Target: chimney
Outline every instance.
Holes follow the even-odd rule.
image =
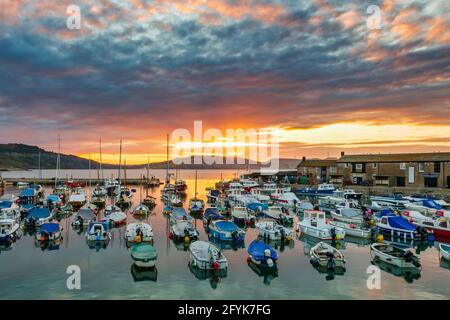
[[[305,160],[306,162],[306,157],[304,155],[302,158],[303,163]]]
[[[341,156],[342,158],[345,154],[345,152],[343,151],[341,151]]]

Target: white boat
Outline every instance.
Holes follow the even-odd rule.
[[[171,228],[172,232],[172,236],[175,241],[182,241],[180,240],[189,241],[193,241],[198,239],[199,237],[199,233],[190,222],[186,221],[178,221],[174,224],[173,224]]]
[[[104,222],[102,222],[90,221],[88,229],[86,233],[86,237],[87,241],[94,242],[98,242],[109,241],[111,238],[111,234],[108,230],[108,225]]]
[[[202,199],[194,198],[189,200],[189,211],[193,213],[196,213],[203,212],[204,208],[204,202]]]
[[[239,207],[237,206],[232,208],[232,212],[231,213],[233,222],[237,223],[241,223],[254,222],[256,218],[250,215],[245,207]]]
[[[328,271],[335,271],[336,268],[345,268],[345,264],[346,262],[344,256],[340,251],[328,244],[324,242],[320,242],[310,249],[311,263],[323,267],[327,267]]]
[[[267,203],[271,200],[270,195],[266,194],[261,188],[252,188],[251,191],[251,196],[255,198],[258,202]]]
[[[401,215],[407,219],[412,223],[417,222],[429,221],[433,220],[429,217],[424,215],[418,211],[410,210],[404,210],[400,212]]]
[[[169,202],[171,206],[177,207],[181,207],[183,204],[181,199],[179,195],[177,194],[170,194],[169,198]]]
[[[204,270],[226,270],[228,267],[228,262],[226,258],[218,248],[214,245],[208,242],[202,241],[195,241],[190,244],[189,248],[190,256],[190,265],[197,267]]]
[[[355,237],[368,239],[372,237],[372,232],[370,228],[364,228],[355,224],[338,221],[329,221],[330,225],[344,230],[347,236],[351,236]]]
[[[98,197],[102,198],[106,197],[108,193],[106,188],[98,185],[92,191],[92,197]]]
[[[93,211],[93,210],[87,208],[83,208],[79,210],[79,211],[72,221],[72,225],[78,227],[82,227],[87,226],[89,225],[91,221],[95,221],[96,216],[95,215]]]
[[[74,191],[69,197],[68,203],[76,210],[77,210],[86,204],[86,196],[84,192],[81,187],[77,187]]]
[[[279,190],[271,195],[271,199],[275,201],[284,207],[289,208],[295,208],[296,204],[300,202],[299,198],[292,192],[286,192],[281,189],[277,189]]]
[[[148,215],[150,211],[148,207],[146,205],[142,204],[133,209],[132,214],[135,216],[146,216]]]
[[[450,245],[441,243],[439,245],[440,254],[442,258],[448,261],[450,261]]]
[[[16,239],[20,226],[20,224],[14,219],[0,219],[0,245],[13,243],[12,242]]]
[[[107,221],[113,226],[116,226],[126,223],[127,217],[127,216],[124,212],[120,211],[115,211],[111,213],[104,219]]]
[[[325,213],[321,211],[305,211],[303,219],[297,223],[297,231],[300,231],[304,234],[323,240],[343,240],[345,237],[345,231],[342,229],[328,224],[326,220]]]
[[[155,267],[156,262],[157,258],[157,252],[152,245],[143,243],[139,243],[141,244],[134,245],[131,249],[131,256],[133,260],[135,265],[142,268],[150,268]]]
[[[55,241],[61,238],[62,235],[61,232],[62,231],[58,223],[45,223],[47,224],[42,224],[39,228],[38,232],[36,234],[36,241],[42,242],[51,241]]]
[[[284,212],[282,207],[278,206],[271,206],[267,208],[269,209],[263,211],[263,215],[267,217],[268,218],[273,219],[283,224],[292,225],[294,220],[294,215],[288,212],[286,213]]]
[[[362,213],[360,210],[352,208],[338,208],[335,210],[330,211],[331,217],[338,221],[349,223],[358,224],[362,224],[364,221]]]
[[[257,187],[260,185],[257,182],[251,179],[240,179],[240,182],[243,188],[247,188],[248,189]]]
[[[105,215],[108,215],[114,212],[121,211],[121,210],[118,206],[114,205],[110,204],[112,205],[107,205],[105,208]]]
[[[423,200],[413,202],[409,202],[404,204],[405,208],[414,211],[418,211],[423,214],[429,216],[434,216],[434,215],[447,217],[450,218],[450,211],[446,210],[444,210],[440,204],[433,200],[427,199]]]
[[[137,243],[146,242],[151,242],[153,239],[154,234],[151,225],[147,223],[142,223],[138,222],[140,223],[131,223],[127,225],[126,229],[125,238],[127,242]]]
[[[312,211],[310,210],[314,210],[314,207],[310,201],[306,200],[301,200],[300,202],[296,204],[296,212],[298,213],[302,213],[307,210]]]
[[[260,220],[255,225],[258,236],[265,239],[278,241],[279,240],[285,241],[289,241],[293,239],[294,234],[292,230],[285,227],[272,220]]]
[[[410,268],[421,267],[419,258],[410,251],[403,249],[393,245],[381,243],[374,243],[370,246],[371,254],[374,260],[380,260],[387,263],[394,265],[401,268]]]

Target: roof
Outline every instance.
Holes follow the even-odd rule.
[[[336,164],[337,160],[338,159],[308,159],[299,163],[298,167],[326,167],[333,166]]]
[[[344,155],[336,162],[341,163],[353,163],[376,162],[423,162],[446,161],[450,161],[450,152],[442,153],[411,153],[389,154],[371,154],[349,155]]]

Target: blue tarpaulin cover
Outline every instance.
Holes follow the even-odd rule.
[[[59,224],[57,223],[46,223],[41,225],[39,231],[40,229],[40,232],[54,233],[59,231]]]
[[[262,210],[268,210],[268,205],[264,203],[254,202],[256,203],[251,203],[247,204],[247,208],[250,210],[255,211],[259,208]]]
[[[56,195],[48,195],[46,198],[46,202],[50,201],[48,200],[55,202],[59,202],[60,200],[60,198]]]
[[[1,202],[0,203],[0,209],[3,209],[10,208],[13,202],[11,201],[3,201]]]
[[[257,241],[255,240],[249,245],[248,250],[247,249],[249,255],[253,257],[255,260],[260,261],[265,259],[264,252],[266,249],[270,250],[270,257],[273,261],[277,260],[277,254],[275,250],[272,247],[261,241]]]
[[[204,218],[207,219],[216,220],[223,219],[223,217],[222,215],[218,213],[216,208],[207,208],[204,213]]]
[[[423,200],[422,202],[423,206],[427,207],[428,208],[432,208],[438,210],[442,210],[442,206],[436,202],[432,200]]]
[[[215,225],[219,230],[227,232],[232,232],[238,229],[237,225],[234,223],[230,221],[219,221],[215,222]]]
[[[35,195],[35,190],[32,188],[28,188],[23,190],[22,191],[19,196],[20,197],[34,197]]]
[[[391,216],[393,217],[388,217],[388,222],[390,226],[394,228],[401,229],[405,230],[412,231],[416,230],[416,226],[412,224],[404,218],[400,216]]]
[[[376,211],[375,216],[380,218],[386,216],[396,216],[392,210],[390,209],[383,209],[379,212],[377,212]]]
[[[50,216],[50,212],[49,209],[45,208],[32,208],[29,213],[28,218],[33,218],[37,219],[42,218],[46,218]]]

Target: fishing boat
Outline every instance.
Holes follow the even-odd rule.
[[[215,204],[217,200],[217,199],[221,193],[220,190],[214,189],[210,189],[207,195],[206,194],[207,200],[207,202],[211,204]]]
[[[247,251],[249,255],[249,260],[255,264],[261,267],[271,268],[276,267],[277,259],[278,261],[278,256],[275,250],[270,246],[262,241],[254,240],[249,246]]]
[[[239,207],[237,206],[232,208],[231,214],[233,222],[237,224],[244,224],[249,223],[254,224],[255,220],[255,217],[250,215],[245,207]]]
[[[440,254],[442,258],[448,261],[450,261],[450,245],[441,243],[439,245]]]
[[[421,266],[419,257],[415,256],[411,251],[400,248],[396,246],[390,244],[378,243],[373,243],[370,247],[370,251],[372,256],[374,260],[380,260],[398,267],[405,268],[413,268],[415,267],[420,268]]]
[[[140,205],[139,205],[135,208],[132,211],[133,216],[135,216],[144,217],[148,215],[150,211],[148,207],[146,205],[142,204]]]
[[[188,215],[185,209],[181,207],[175,207],[177,208],[173,208],[172,210],[169,214],[169,220],[171,224],[173,224],[179,221],[189,221],[189,222],[193,220],[192,216]]]
[[[105,221],[109,221],[111,227],[112,226],[118,226],[123,224],[126,223],[127,217],[126,213],[125,213],[121,211],[115,211],[111,213],[103,220]]]
[[[450,219],[450,211],[446,210],[443,209],[443,208],[440,204],[433,200],[429,199],[425,199],[423,200],[405,203],[405,208],[411,210],[418,211],[423,214],[429,216],[435,216],[433,215],[449,217]]]
[[[327,195],[331,195],[335,190],[334,184],[330,184],[324,183],[323,184],[319,184],[317,188],[300,188],[296,190],[296,194],[303,196],[314,196]]]
[[[292,230],[285,227],[272,220],[261,220],[255,224],[258,236],[264,239],[278,241],[278,240],[285,241],[291,241],[294,234]]]
[[[88,208],[83,208],[78,211],[78,212],[72,221],[72,226],[78,227],[82,228],[83,227],[89,226],[90,222],[94,221],[96,217],[93,210]]]
[[[335,210],[331,210],[330,213],[332,218],[338,221],[354,224],[362,224],[364,221],[364,219],[361,211],[357,209],[353,208],[338,208]]]
[[[156,263],[157,257],[157,252],[153,246],[149,244],[143,243],[139,243],[141,244],[134,245],[131,249],[131,256],[133,260],[135,265],[139,267],[146,268],[154,267]]]
[[[189,248],[190,256],[190,265],[198,268],[204,270],[226,270],[228,267],[228,262],[226,258],[222,253],[221,250],[214,245],[208,242],[202,241],[195,241],[190,244]]]
[[[43,224],[48,223],[52,220],[52,216],[51,212],[48,208],[42,207],[34,207],[34,208],[30,210],[28,215],[27,216],[24,220],[24,224],[27,229],[30,229],[38,227],[42,225]]]
[[[219,213],[217,209],[218,208],[207,208],[204,213],[202,219],[205,226],[208,226],[211,221],[219,220],[223,220],[224,218],[224,216]]]
[[[310,249],[311,263],[318,266],[322,267],[326,267],[328,272],[334,272],[338,269],[344,269],[345,272],[345,267],[346,261],[343,254],[338,250],[330,245],[324,242],[320,242],[314,246]]]
[[[20,224],[14,219],[0,219],[0,245],[9,245],[17,239],[19,230],[20,228]]]
[[[211,222],[209,226],[209,233],[211,237],[217,239],[221,241],[230,241],[239,242],[244,240],[245,236],[245,231],[239,228],[236,224],[231,221],[225,220],[217,220]]]
[[[60,225],[57,223],[45,223],[40,226],[38,231],[36,234],[36,241],[40,242],[44,242],[53,241],[60,239],[62,235]]]
[[[321,211],[305,211],[303,219],[297,223],[297,231],[300,231],[304,234],[317,238],[321,240],[334,240],[336,241],[345,239],[345,231],[342,229],[328,224],[326,220],[325,213]]]
[[[71,204],[75,211],[76,210],[77,210],[84,206],[86,203],[86,196],[82,188],[81,187],[77,187],[69,197],[68,203]]]
[[[410,239],[414,240],[429,239],[431,235],[426,228],[418,227],[412,224],[406,219],[401,216],[384,215],[380,220],[375,222],[376,227],[376,231],[381,234],[390,236],[394,238],[403,239]]]
[[[136,243],[146,242],[150,242],[153,241],[153,235],[154,237],[153,231],[151,225],[147,223],[143,223],[139,222],[140,223],[131,223],[127,225],[126,229],[125,238],[127,242]]]
[[[296,212],[298,213],[302,213],[307,210],[309,211],[314,210],[314,206],[313,205],[310,201],[306,200],[302,200],[296,204]]]
[[[108,231],[109,227],[108,223],[106,222],[90,221],[92,222],[89,222],[88,228],[86,232],[86,238],[88,242],[106,242],[110,240],[111,238],[111,233]]]
[[[372,230],[369,228],[363,227],[359,225],[351,223],[348,223],[340,221],[334,221],[332,220],[328,222],[330,225],[344,230],[346,235],[346,236],[350,236],[360,238],[368,239],[372,237]]]
[[[432,233],[436,240],[440,241],[441,240],[446,241],[444,242],[449,242],[450,238],[450,222],[449,218],[444,217],[440,217],[435,219],[423,220],[422,221],[418,220],[411,222],[419,229],[424,229],[428,230],[428,232]]]
[[[179,221],[178,221],[171,226],[171,237],[175,242],[181,241],[188,242],[198,240],[199,236],[199,233],[192,224],[191,222],[183,220]]]

